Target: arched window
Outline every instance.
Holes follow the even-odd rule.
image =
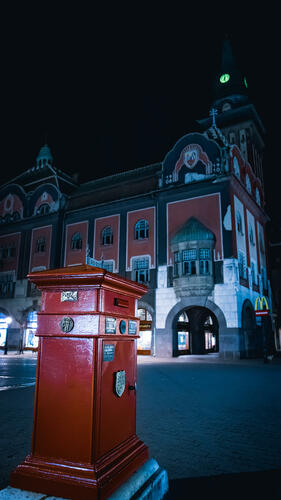
[[[78,250],[82,249],[82,238],[80,233],[79,232],[75,232],[77,233],[74,233],[71,239],[71,249],[74,250]]]
[[[41,205],[40,205],[37,210],[37,215],[45,215],[49,213],[50,212],[50,208],[49,204],[45,203]]]
[[[147,239],[149,235],[149,225],[147,220],[143,219],[142,219],[138,221],[135,226],[135,239],[138,240],[143,239]]]
[[[102,230],[101,237],[102,245],[112,245],[113,243],[113,232],[111,227],[109,225]]]
[[[36,243],[36,245],[35,252],[38,253],[45,252],[46,248],[46,241],[44,237],[39,237]]]

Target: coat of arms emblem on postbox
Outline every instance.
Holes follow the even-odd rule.
[[[125,370],[121,371],[115,372],[114,389],[114,391],[118,397],[121,397],[125,389]]]

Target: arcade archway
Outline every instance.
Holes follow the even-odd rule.
[[[173,328],[173,355],[177,356],[185,354],[206,354],[219,351],[219,328],[217,319],[213,312],[204,307],[192,307],[182,310],[175,318]]]

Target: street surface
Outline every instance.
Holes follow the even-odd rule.
[[[3,355],[1,350],[0,359],[0,391],[7,390],[19,387],[23,387],[33,385],[35,384],[36,368],[37,359],[37,355],[29,353],[18,355],[10,352],[6,355]]]
[[[243,360],[236,362],[222,362],[215,356],[190,356],[171,360],[160,360],[148,357],[138,357],[138,382],[137,435],[149,446],[150,456],[158,461],[159,465],[167,470],[170,482],[170,492],[166,499],[190,498],[190,493],[196,494],[198,499],[211,493],[229,497],[230,492],[236,492],[243,500],[246,489],[253,494],[264,492],[266,498],[281,498],[281,358],[264,365],[263,360]],[[6,384],[18,388],[0,391],[1,456],[0,489],[8,485],[10,472],[29,452],[31,443],[34,393],[34,386],[27,386],[34,382],[36,357],[30,354],[15,358],[11,354],[0,357],[0,374],[8,377]]]

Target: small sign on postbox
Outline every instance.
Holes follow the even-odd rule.
[[[257,297],[257,298],[255,302],[255,313],[256,317],[264,316],[268,316],[269,314],[269,308],[267,300],[265,296]]]

